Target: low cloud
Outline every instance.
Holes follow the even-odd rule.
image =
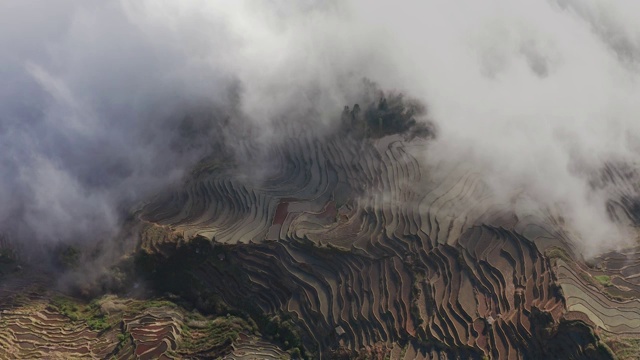
[[[640,27],[633,17],[637,6],[627,1],[560,1],[518,2],[495,0],[487,2],[407,1],[402,4],[363,0],[318,2],[112,1],[63,0],[45,3],[28,0],[0,4],[0,188],[0,230],[28,244],[97,241],[115,235],[128,208],[181,178],[187,170],[222,142],[232,148],[249,133],[257,141],[278,141],[282,135],[271,125],[276,121],[307,121],[324,130],[333,128],[343,106],[355,103],[362,77],[373,79],[384,89],[402,91],[427,103],[439,135],[425,155],[425,162],[467,163],[479,171],[484,181],[519,212],[529,211],[531,206],[559,208],[586,254],[629,243],[629,229],[613,223],[605,210],[611,191],[592,187],[592,179],[609,161],[634,165],[640,148],[638,56]]]

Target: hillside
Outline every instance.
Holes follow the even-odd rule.
[[[7,253],[0,290],[3,307],[0,352],[3,358],[191,358],[255,359],[259,358],[488,359],[632,359],[638,356],[640,332],[640,285],[637,275],[640,254],[634,249],[611,253],[586,261],[577,254],[561,217],[543,210],[523,218],[505,209],[469,164],[450,167],[426,166],[419,156],[428,150],[434,129],[411,122],[412,116],[397,120],[402,107],[385,123],[368,120],[385,112],[381,101],[377,112],[362,117],[356,109],[345,109],[342,131],[323,135],[282,127],[288,140],[259,149],[250,141],[237,145],[267,161],[268,170],[254,178],[223,153],[203,159],[179,188],[163,192],[137,209],[125,227],[135,235],[136,246],[121,263],[126,283],[111,295],[100,292],[60,292],[47,286],[53,281],[24,263],[24,269]],[[630,194],[611,202],[611,213],[635,220]],[[603,183],[632,181],[633,177],[611,167]],[[147,289],[135,292],[141,281]]]

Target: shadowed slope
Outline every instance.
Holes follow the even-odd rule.
[[[427,169],[416,158],[428,144],[419,138],[407,143],[395,135],[374,139],[335,135],[324,138],[298,132],[286,142],[267,149],[270,170],[268,177],[257,182],[236,177],[232,165],[220,167],[187,181],[182,189],[145,206],[139,218],[148,225],[141,245],[147,254],[166,253],[156,260],[182,272],[176,278],[189,278],[190,289],[177,288],[198,301],[212,296],[228,306],[251,310],[254,317],[285,316],[306,349],[317,356],[384,353],[407,358],[461,357],[518,359],[563,354],[562,358],[610,358],[611,354],[589,327],[594,322],[567,314],[580,310],[565,289],[571,286],[561,270],[558,275],[544,252],[552,245],[571,252],[558,221],[545,212],[522,219],[504,211],[470,167]],[[604,302],[610,317],[622,310],[610,302]],[[151,242],[147,234],[159,230],[167,235]],[[195,248],[175,248],[177,244],[194,242]],[[572,331],[576,336],[564,339],[561,331]],[[186,262],[195,249],[203,254]]]

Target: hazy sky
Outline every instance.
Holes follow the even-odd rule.
[[[305,113],[314,108],[321,124],[331,126],[335,113],[349,103],[360,78],[367,77],[379,83],[383,89],[398,89],[426,102],[440,133],[424,161],[466,162],[481,169],[483,178],[505,199],[524,192],[540,206],[559,206],[589,252],[620,244],[629,239],[605,217],[605,194],[588,187],[588,177],[606,161],[636,162],[640,132],[638,66],[640,55],[640,23],[633,18],[640,11],[640,3],[624,0],[506,1],[437,0],[392,2],[374,1],[171,1],[23,0],[0,2],[0,229],[24,241],[52,242],[107,237],[117,229],[122,209],[175,181],[206,151],[213,129],[207,124],[229,116],[257,128],[266,142],[276,136],[268,125],[284,113]],[[196,114],[191,126],[199,131],[181,131],[185,114]],[[219,119],[207,115],[214,109]]]

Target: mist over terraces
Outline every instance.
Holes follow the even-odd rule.
[[[368,82],[361,102],[343,110],[338,131],[323,131],[286,122],[274,125],[284,141],[261,143],[248,138],[232,144],[222,143],[195,166],[180,185],[163,191],[130,213],[114,249],[61,245],[54,249],[61,287],[51,287],[52,277],[19,258],[19,251],[6,239],[2,241],[0,297],[3,304],[0,355],[21,357],[146,359],[201,358],[250,359],[254,358],[531,359],[593,359],[634,358],[638,353],[640,284],[635,275],[640,259],[636,248],[607,254],[586,261],[578,252],[562,216],[542,207],[523,216],[508,209],[469,164],[429,164],[421,159],[438,135],[425,106],[398,93],[383,93]],[[594,177],[591,186],[609,191],[608,214],[617,222],[636,224],[634,173],[624,166],[611,164]],[[244,154],[241,162],[232,154]]]
[[[218,312],[229,307],[244,310],[254,318],[284,321],[286,330],[270,337],[286,347],[299,347],[305,356],[326,358],[366,356],[414,359],[447,358],[613,358],[609,343],[635,353],[634,339],[640,330],[634,320],[640,313],[634,309],[638,294],[628,278],[616,271],[602,258],[587,264],[575,252],[561,217],[539,209],[523,219],[510,211],[495,198],[471,165],[461,164],[445,169],[426,167],[419,159],[435,132],[423,123],[417,127],[410,116],[403,123],[412,125],[405,129],[384,118],[388,100],[382,97],[363,110],[360,104],[343,110],[343,132],[321,136],[295,128],[281,128],[289,140],[267,149],[271,172],[258,182],[234,175],[237,169],[220,158],[199,165],[205,169],[176,192],[165,194],[146,205],[138,215],[143,225],[141,250],[159,288],[181,294],[208,311]],[[619,255],[631,263],[636,258],[631,254]],[[621,286],[603,280],[612,278]],[[404,109],[395,114],[412,113]]]
[[[371,0],[308,1],[124,0],[109,2],[78,0],[0,2],[0,359],[370,359],[435,360],[640,359],[640,101],[640,3],[624,0],[472,1],[420,1],[401,4]]]

